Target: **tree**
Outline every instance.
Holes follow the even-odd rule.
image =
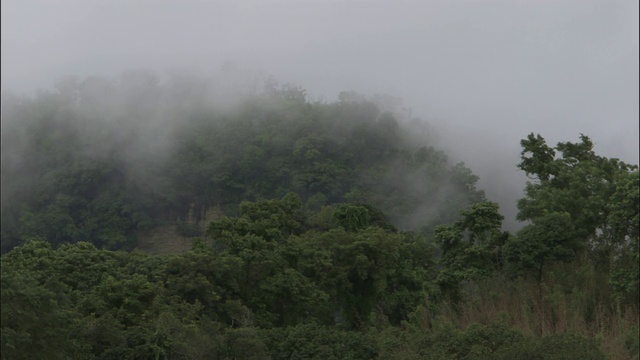
[[[513,275],[531,272],[535,273],[538,282],[542,281],[543,270],[544,264],[550,264],[556,261],[566,261],[574,258],[576,253],[581,248],[581,242],[575,231],[569,214],[554,212],[535,219],[535,223],[526,226],[518,232],[516,237],[511,237],[507,242],[504,249],[505,259],[508,264],[508,272]]]
[[[637,165],[629,165],[617,159],[610,159],[596,155],[593,149],[593,144],[587,136],[581,135],[581,143],[560,143],[553,149],[547,146],[543,138],[539,135],[535,138],[532,133],[527,140],[522,140],[522,162],[517,166],[529,175],[533,175],[538,181],[527,183],[524,198],[518,201],[519,214],[517,218],[522,221],[531,221],[535,226],[537,219],[544,219],[550,213],[567,213],[576,236],[582,243],[582,247],[592,255],[597,264],[608,270],[608,264],[615,248],[620,245],[625,236],[620,236],[618,221],[612,214],[609,205],[620,181],[625,181],[633,171],[637,171]],[[556,152],[563,155],[559,158],[555,157]]]
[[[84,350],[79,342],[70,341],[74,321],[80,317],[77,312],[67,310],[65,304],[61,304],[65,299],[43,285],[39,284],[32,273],[5,265],[3,260],[1,275],[2,288],[1,293],[2,302],[1,313],[1,341],[2,359],[30,359],[37,358],[66,359],[81,356]]]
[[[498,204],[490,202],[483,202],[472,205],[469,209],[461,210],[461,219],[451,225],[441,225],[436,227],[435,234],[436,241],[440,246],[441,252],[440,263],[442,268],[438,276],[437,281],[446,292],[456,301],[459,296],[459,284],[463,281],[478,279],[489,275],[502,264],[501,249],[508,237],[508,233],[502,233],[501,229],[503,217],[499,212]]]
[[[639,247],[640,237],[639,233],[640,219],[640,177],[638,171],[635,171],[621,178],[607,206],[609,211],[608,217],[612,241],[617,246],[614,251],[614,260],[612,266],[610,280],[618,299],[622,303],[634,303],[638,305],[638,294],[640,279],[639,269],[640,259],[640,251]]]

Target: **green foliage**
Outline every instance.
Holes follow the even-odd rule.
[[[323,232],[314,231],[312,223],[302,214],[300,201],[292,194],[280,200],[267,200],[254,203],[243,203],[241,217],[225,218],[210,225],[210,234],[220,245],[220,258],[240,264],[237,282],[240,295],[262,327],[293,325],[306,318],[314,318],[324,324],[339,323],[347,327],[367,327],[372,312],[379,311],[395,324],[403,319],[428,291],[426,277],[432,266],[432,250],[421,237],[391,232],[375,224],[389,227],[382,214],[369,206],[339,205],[333,216],[334,221],[324,224],[329,227]],[[347,220],[352,210],[358,215],[365,214],[368,224],[357,223],[347,231],[339,222]]]
[[[26,272],[7,266],[3,260],[1,276],[2,288],[1,294],[2,300],[1,315],[1,346],[3,359],[23,359],[38,358],[65,359],[77,356],[82,353],[82,348],[78,342],[68,340],[72,332],[72,328],[78,314],[67,310],[65,304],[66,299],[60,297],[54,292],[41,284]]]
[[[269,352],[272,359],[294,359],[298,360],[307,359],[372,359],[376,357],[378,351],[375,337],[370,334],[340,330],[315,324],[301,324],[294,327],[279,328],[265,331],[261,334],[269,346]]]
[[[537,278],[541,280],[543,264],[558,261],[567,261],[581,254],[585,254],[599,271],[610,273],[610,281],[620,304],[638,304],[638,232],[640,199],[639,190],[640,179],[636,165],[629,165],[616,159],[610,159],[596,155],[591,140],[582,134],[579,143],[560,143],[553,149],[549,148],[542,137],[530,135],[523,142],[522,162],[518,166],[529,175],[537,176],[538,182],[528,183],[525,190],[526,196],[518,202],[520,220],[531,221],[530,225],[524,227],[507,247],[507,255],[511,270],[516,273],[524,269],[537,270]],[[560,158],[555,157],[556,152],[561,154]]]
[[[130,358],[153,359],[305,358],[474,359],[551,358],[563,359],[574,353],[588,359],[605,358],[595,340],[573,334],[551,335],[541,338],[527,336],[503,322],[459,328],[435,315],[441,307],[434,285],[440,284],[442,274],[463,271],[462,262],[450,260],[463,256],[472,270],[466,281],[497,268],[491,251],[504,235],[499,230],[501,218],[494,203],[480,203],[462,212],[462,218],[449,228],[463,245],[447,243],[447,266],[437,271],[433,246],[419,235],[388,230],[375,225],[347,230],[335,223],[326,223],[327,229],[318,230],[304,213],[298,197],[287,195],[283,199],[243,203],[240,217],[223,219],[210,225],[217,245],[210,247],[201,241],[195,243],[192,251],[181,255],[159,256],[101,250],[88,243],[64,245],[55,250],[46,242],[32,241],[2,256],[2,353],[18,358],[22,355],[38,358],[50,351],[49,344],[54,344],[61,358],[74,357],[110,359]],[[483,252],[455,252],[461,245],[465,249],[478,245]],[[336,208],[365,210],[370,207],[344,204]],[[442,227],[437,233],[441,238],[448,233]],[[629,341],[628,352],[633,353],[633,343]],[[373,211],[370,220],[379,217]],[[427,298],[436,302],[425,304]]]
[[[444,153],[424,144],[414,144],[408,135],[411,131],[397,121],[391,113],[397,101],[380,96],[370,101],[354,93],[334,103],[308,103],[303,89],[290,86],[265,85],[265,91],[239,100],[234,112],[208,105],[208,82],[178,77],[162,84],[153,74],[132,72],[124,75],[120,81],[92,78],[82,81],[72,79],[62,82],[56,91],[28,100],[13,99],[3,104],[2,153],[2,251],[39,237],[54,244],[88,241],[103,249],[134,248],[138,231],[151,229],[158,224],[176,223],[180,234],[188,237],[200,235],[191,220],[199,223],[207,210],[214,206],[224,209],[227,215],[235,215],[233,210],[240,202],[280,198],[293,191],[310,211],[316,211],[326,205],[348,202],[371,205],[387,214],[392,224],[404,230],[433,229],[438,223],[455,221],[460,209],[483,199],[483,194],[475,188],[476,177],[462,164],[450,166]],[[169,119],[182,119],[178,125]]]
[[[177,234],[178,234],[185,237],[196,237],[201,236],[203,235],[203,231],[201,229],[198,224],[194,224],[183,222],[178,222],[176,225],[176,230]]]
[[[337,321],[349,327],[362,327],[368,324],[371,313],[379,313],[393,323],[398,324],[431,291],[425,281],[433,266],[432,251],[422,238],[399,234],[390,234],[379,228],[369,228],[354,234],[335,229],[322,235],[310,237],[307,241],[319,242],[324,249],[330,251],[333,261],[324,281],[328,293],[336,299]]]
[[[494,359],[512,359],[517,360],[542,359],[561,360],[580,359],[595,360],[608,359],[600,349],[596,341],[574,334],[557,334],[544,337],[540,339],[529,339],[513,344],[497,353]]]
[[[577,358],[594,359],[606,359],[597,341],[575,334],[560,334],[541,337],[528,336],[510,327],[504,319],[487,325],[474,323],[463,330],[446,323],[438,324],[431,329],[425,331],[414,323],[409,323],[407,328],[402,330],[396,329],[388,329],[378,335],[383,346],[381,358],[398,359],[512,359],[573,359]]]
[[[318,232],[307,227],[307,218],[300,212],[301,204],[297,197],[287,195],[282,199],[243,204],[241,217],[224,219],[212,225],[216,240],[224,244],[224,248],[209,248],[198,242],[191,252],[181,255],[165,257],[101,250],[88,243],[64,245],[54,251],[48,243],[34,241],[3,255],[3,312],[3,349],[21,351],[29,345],[38,355],[48,349],[34,347],[28,331],[19,332],[30,323],[46,341],[63,342],[72,351],[82,351],[101,358],[172,358],[196,354],[225,358],[254,356],[258,358],[289,352],[307,342],[298,338],[317,337],[318,343],[308,343],[307,350],[297,349],[299,356],[316,352],[331,357],[343,357],[346,348],[350,358],[371,357],[377,351],[372,337],[348,331],[354,328],[364,328],[383,322],[399,324],[429,292],[427,280],[433,265],[432,250],[424,240],[414,235],[390,232],[375,226],[348,232],[339,227],[325,232]],[[293,329],[284,345],[262,340],[259,330],[251,330],[254,325],[275,330],[266,339],[280,334],[274,329]],[[19,305],[32,304],[28,311],[31,320],[12,321]],[[35,291],[14,297],[12,291],[23,288]],[[25,273],[15,285],[12,281],[17,273]],[[324,323],[315,327],[302,326],[308,322]],[[69,332],[55,331],[61,323]],[[229,326],[229,330],[219,331],[221,324]],[[334,326],[341,328],[341,334],[330,329]],[[214,336],[215,341],[209,343],[203,339]]]
[[[520,274],[524,271],[531,271],[537,274],[538,281],[542,278],[543,265],[559,261],[566,261],[572,259],[580,248],[581,244],[575,234],[570,215],[566,213],[551,213],[536,219],[534,223],[526,226],[518,232],[517,237],[512,237],[505,247],[505,258],[509,265],[510,273],[514,275]]]
[[[640,215],[640,177],[637,170],[622,178],[608,205],[609,215],[609,223],[611,227],[611,235],[618,247],[614,252],[615,255],[610,275],[610,281],[618,299],[622,303],[632,303],[639,304],[638,293],[640,286],[640,271],[638,265],[640,261],[639,237]]]
[[[626,234],[623,217],[630,222],[638,206],[633,206],[633,197],[631,187],[628,193],[630,197],[627,202],[621,201],[624,195],[619,192],[613,197],[619,185],[627,181],[630,187],[633,180],[624,180],[637,178],[637,166],[632,166],[615,159],[609,159],[595,155],[593,151],[593,144],[588,137],[581,135],[581,143],[559,143],[555,149],[562,154],[561,158],[554,158],[555,150],[548,148],[541,136],[534,138],[532,133],[527,140],[523,140],[523,161],[519,164],[519,168],[538,177],[539,182],[526,184],[526,196],[518,202],[518,219],[531,221],[535,224],[537,219],[543,219],[549,213],[567,213],[571,221],[571,227],[585,248],[590,247],[595,255],[600,256],[599,262],[606,264],[614,248],[624,242]],[[627,210],[610,211],[611,206],[626,206]],[[621,216],[620,211],[630,211],[629,217]],[[524,157],[525,153],[532,153],[531,157]],[[626,230],[633,231],[633,227],[626,226]],[[612,204],[613,199],[619,200]]]
[[[224,100],[208,98],[208,82],[177,78],[162,84],[152,73],[129,73],[117,81],[94,78],[61,82],[56,91],[3,103],[2,140],[2,308],[1,355],[3,359],[40,358],[158,359],[373,359],[600,359],[612,354],[638,356],[637,335],[640,178],[636,166],[596,155],[589,137],[549,147],[541,136],[532,134],[522,141],[520,168],[531,178],[519,203],[519,219],[528,222],[515,236],[504,232],[497,204],[487,201],[476,185],[478,178],[462,163],[450,164],[447,155],[413,136],[410,129],[394,117],[400,102],[386,95],[369,99],[352,92],[341,93],[335,103],[308,103],[304,89],[270,83],[234,104],[234,111],[215,107]],[[162,256],[112,250],[134,248],[139,233],[160,224],[176,225],[177,236],[209,238],[195,240],[191,252]],[[213,206],[226,215],[200,229]],[[491,321],[496,309],[507,309],[513,320]],[[616,340],[602,345],[598,339],[618,331]],[[536,292],[526,286],[534,274]],[[486,287],[496,279],[499,289]],[[625,349],[610,350],[614,342]],[[183,119],[177,127],[170,119]]]
[[[221,353],[223,359],[230,359],[265,360],[270,358],[265,344],[260,337],[258,331],[253,328],[243,328],[239,329],[233,329],[228,331],[225,336],[224,349]]]
[[[544,139],[539,134],[536,136],[532,133],[525,139],[521,140],[521,145],[523,149],[521,153],[521,158],[522,162],[517,166],[529,176],[532,175],[536,176],[541,182],[545,182],[549,180],[551,176],[557,173],[554,162],[556,153],[554,149],[549,147]]]
[[[440,285],[454,300],[458,299],[459,286],[462,281],[473,280],[488,276],[501,265],[501,249],[508,235],[501,232],[501,227],[503,216],[498,213],[498,204],[489,202],[476,203],[469,209],[461,210],[461,219],[449,226],[441,225],[436,228],[435,235],[436,241],[440,246],[442,252],[440,260],[441,268],[437,281]]]
[[[179,314],[182,307],[187,313],[182,315],[194,319],[194,310],[164,295],[162,288],[162,279],[156,279],[158,262],[150,257],[140,258],[137,254],[118,253],[100,250],[87,243],[63,246],[57,250],[51,250],[47,244],[42,242],[32,242],[3,256],[3,276],[9,276],[16,271],[23,274],[23,281],[30,281],[19,286],[23,289],[38,289],[40,299],[33,304],[36,308],[27,311],[12,308],[12,301],[19,301],[23,306],[30,303],[28,293],[18,293],[2,297],[3,309],[7,309],[7,322],[3,317],[3,355],[13,348],[26,354],[36,352],[35,358],[50,357],[49,352],[60,354],[63,358],[74,357],[79,351],[86,356],[90,353],[97,357],[106,358],[138,357],[145,358],[168,353],[170,349],[158,343],[157,333],[152,328],[154,319],[161,315],[163,307],[168,306]],[[38,316],[32,320],[15,323],[11,321],[20,313]],[[26,339],[19,331],[28,323],[32,324]],[[11,277],[3,285],[3,291],[11,291]],[[48,350],[40,345],[35,345],[35,341],[47,346],[52,346],[57,350]],[[39,340],[33,336],[41,336],[44,340]]]
[[[335,222],[346,230],[355,232],[360,229],[364,229],[371,225],[371,218],[368,210],[362,206],[356,206],[345,204],[336,208],[333,214],[333,218]]]
[[[427,343],[432,346],[432,351],[427,352],[425,355],[432,359],[442,358],[481,359],[490,359],[501,358],[498,354],[506,348],[512,347],[514,343],[521,342],[524,337],[517,331],[510,329],[506,324],[500,323],[488,325],[473,324],[464,331],[461,331],[446,327],[438,331],[427,339]]]
[[[631,328],[625,340],[625,347],[628,353],[630,358],[634,360],[640,358],[640,334],[637,324]]]

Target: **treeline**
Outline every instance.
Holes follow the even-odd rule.
[[[444,153],[416,140],[415,130],[396,114],[389,98],[368,99],[346,92],[335,103],[309,103],[302,89],[270,84],[236,102],[208,106],[209,83],[190,81],[161,83],[145,73],[115,81],[100,79],[67,82],[55,93],[3,102],[2,143],[2,359],[38,358],[137,359],[638,359],[640,180],[637,166],[596,155],[590,138],[549,146],[539,134],[523,138],[520,168],[531,178],[520,201],[518,218],[527,224],[517,233],[504,232],[499,208],[475,188],[476,177],[462,164],[450,165]],[[190,252],[158,256],[132,251],[138,231],[169,222],[196,239]],[[211,207],[222,208],[225,216],[207,224],[200,224]]]
[[[36,358],[161,359],[523,359],[607,358],[596,339],[579,333],[546,331],[541,334],[526,332],[510,326],[509,314],[504,313],[485,325],[478,323],[461,330],[455,316],[447,315],[449,290],[453,283],[440,281],[442,275],[461,268],[445,263],[437,266],[433,243],[416,234],[398,232],[373,208],[344,204],[325,209],[311,216],[306,216],[299,198],[291,193],[282,199],[242,204],[239,217],[225,218],[211,224],[208,231],[217,241],[213,247],[197,242],[191,252],[176,255],[154,256],[133,252],[100,250],[88,243],[64,244],[54,251],[47,242],[33,241],[4,255],[2,261],[2,357],[8,359]],[[482,222],[495,215],[490,209],[487,214],[476,212],[471,216]],[[532,298],[525,306],[536,306]]]

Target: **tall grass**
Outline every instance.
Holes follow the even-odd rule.
[[[637,345],[639,317],[638,301],[622,304],[616,301],[607,274],[596,270],[587,262],[578,262],[558,264],[548,269],[540,283],[532,277],[524,277],[513,279],[498,275],[480,281],[465,283],[463,287],[463,300],[456,304],[446,303],[439,307],[437,317],[442,321],[453,323],[463,330],[473,323],[490,324],[500,320],[506,316],[510,326],[528,335],[544,336],[561,333],[573,333],[596,339],[603,350],[612,359],[638,359]]]

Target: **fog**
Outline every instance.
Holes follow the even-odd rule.
[[[439,143],[455,160],[464,161],[480,178],[480,187],[485,189],[489,198],[498,201],[511,220],[526,178],[515,169],[519,158],[519,141],[531,132],[542,134],[552,146],[560,141],[577,141],[581,132],[591,137],[599,154],[638,164],[639,110],[638,2],[625,0],[521,1],[358,1],[347,0],[261,1],[6,0],[2,2],[2,90],[34,95],[36,89],[51,88],[63,75],[92,76],[113,76],[130,69],[147,69],[160,72],[188,69],[209,77],[228,63],[274,76],[281,83],[294,83],[306,89],[312,100],[334,100],[341,91],[352,90],[365,94],[387,93],[403,99],[403,105],[413,115],[431,123],[440,132]]]

